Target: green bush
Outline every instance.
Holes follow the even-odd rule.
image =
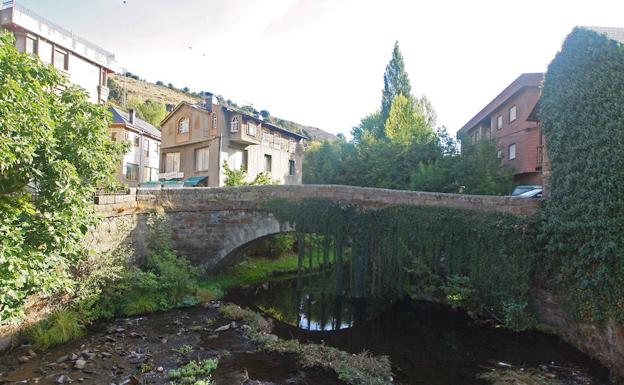
[[[260,257],[267,257],[272,259],[276,259],[281,257],[287,253],[293,251],[294,237],[290,234],[278,234],[269,237],[261,241],[250,250],[247,254],[251,256]]]
[[[170,370],[167,374],[170,379],[175,380],[172,384],[191,385],[209,385],[213,384],[210,375],[217,368],[218,364],[217,359],[207,359],[205,360],[191,361],[180,368]]]
[[[558,290],[567,301],[567,305],[581,319],[588,321],[602,321],[612,317],[619,322],[624,321],[624,220],[624,115],[624,45],[587,29],[575,28],[566,39],[561,50],[549,65],[544,82],[539,114],[548,149],[551,166],[551,175],[548,181],[548,194],[542,213],[542,239],[545,245],[545,269],[542,276],[543,281]]]

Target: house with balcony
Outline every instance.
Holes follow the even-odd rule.
[[[125,141],[129,143],[129,149],[124,155],[122,161],[119,165],[117,172],[117,178],[121,183],[132,187],[136,187],[141,183],[158,181],[160,155],[161,133],[157,128],[137,117],[135,111],[131,108],[127,113],[115,107],[110,107],[109,110],[112,114],[112,121],[109,127],[111,135],[111,139],[118,142]]]
[[[542,185],[543,181],[544,145],[544,139],[536,115],[536,109],[540,95],[541,86],[544,77],[544,73],[524,73],[518,77],[471,119],[456,133],[463,149],[482,140],[492,140],[496,143],[498,156],[504,164],[510,165],[514,171],[514,184]]]
[[[260,173],[265,173],[272,179],[283,184],[300,184],[302,180],[302,164],[305,136],[287,130],[256,116],[225,106],[218,105],[211,95],[207,94],[203,103],[200,105],[183,102],[176,106],[164,119],[161,124],[162,138],[160,176],[161,180],[185,180],[185,184],[214,187],[223,186],[225,182],[224,167],[226,163],[230,169],[245,169],[250,180]]]
[[[66,29],[48,20],[19,4],[17,0],[3,0],[0,6],[0,30],[10,30],[15,37],[15,46],[21,52],[25,52],[38,57],[46,64],[51,64],[59,71],[67,76],[70,82],[84,88],[89,94],[90,101],[94,103],[103,103],[107,101],[109,92],[107,85],[107,76],[114,71],[115,63],[114,54],[94,44]]]

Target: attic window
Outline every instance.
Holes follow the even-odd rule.
[[[230,130],[231,133],[235,133],[239,131],[239,127],[240,125],[239,121],[237,117],[233,117],[231,121]]]
[[[179,120],[178,125],[178,133],[180,134],[184,134],[189,132],[189,119],[187,118],[183,118]]]

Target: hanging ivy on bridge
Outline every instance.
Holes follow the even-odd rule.
[[[303,271],[313,266],[313,258],[320,259],[320,265],[333,272],[336,289],[345,287],[349,295],[357,297],[381,297],[396,299],[415,291],[421,291],[432,285],[440,288],[459,277],[467,279],[478,294],[485,310],[513,327],[522,328],[517,318],[528,318],[528,289],[534,265],[532,245],[535,237],[529,218],[498,213],[488,213],[443,207],[403,206],[366,210],[324,199],[308,199],[300,201],[274,200],[267,203],[265,208],[283,222],[294,224],[297,230],[299,257],[299,270]],[[315,234],[315,242],[307,242],[311,234]]]

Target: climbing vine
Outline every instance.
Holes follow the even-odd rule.
[[[500,213],[487,213],[451,208],[415,206],[401,206],[367,210],[322,199],[307,199],[302,201],[272,200],[264,207],[282,222],[294,224],[297,230],[300,271],[314,265],[311,258],[322,258],[320,265],[332,270],[336,281],[346,278],[346,282],[335,282],[334,288],[346,287],[349,295],[357,297],[381,297],[397,299],[434,281],[440,287],[455,277],[466,277],[478,294],[486,311],[510,325],[520,328],[527,326],[518,322],[519,318],[529,319],[528,290],[534,264],[532,247],[535,235],[529,219]],[[320,238],[314,242],[307,242],[310,233]]]
[[[549,181],[549,196],[542,212],[542,238],[546,246],[544,281],[559,292],[579,319],[587,321],[602,321],[612,317],[620,322],[624,320],[624,149],[624,45],[588,29],[576,28],[567,37],[561,50],[550,64],[546,73],[540,107],[540,115],[552,169]]]

